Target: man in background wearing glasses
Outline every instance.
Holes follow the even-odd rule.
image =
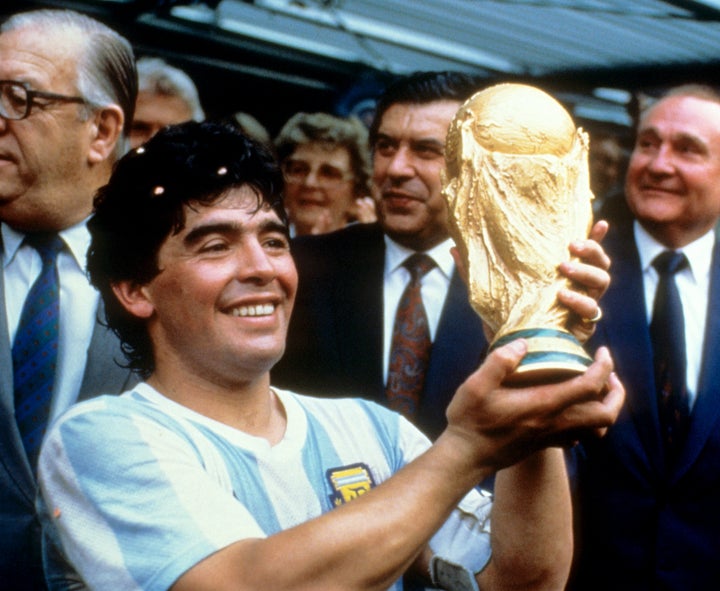
[[[93,19],[70,11],[46,10],[14,15],[0,27],[0,230],[2,238],[2,268],[0,290],[4,312],[0,314],[0,503],[0,586],[17,591],[44,589],[40,553],[40,531],[34,510],[36,458],[47,423],[78,399],[104,392],[121,392],[129,383],[130,373],[114,362],[122,357],[115,336],[97,321],[98,297],[85,276],[85,255],[90,239],[84,222],[92,211],[92,199],[97,189],[106,183],[116,157],[123,152],[135,102],[137,82],[134,59],[129,42]]]

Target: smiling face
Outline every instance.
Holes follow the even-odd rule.
[[[354,204],[354,180],[349,152],[344,146],[328,147],[316,141],[297,145],[293,152],[283,163],[286,178],[285,203],[288,213],[298,235],[311,233],[317,225],[319,218],[326,216],[325,232],[341,228],[350,220]]]
[[[244,186],[230,192],[211,206],[196,205],[185,208],[186,224],[180,232],[169,237],[158,251],[159,274],[147,284],[136,288],[125,301],[125,306],[132,314],[148,319],[148,331],[153,345],[156,373],[165,383],[180,384],[189,379],[199,379],[214,385],[229,387],[257,379],[266,374],[283,354],[286,334],[297,286],[297,274],[289,249],[287,230],[274,211],[265,205],[259,209],[257,197],[251,188]]]
[[[665,98],[652,107],[641,119],[636,142],[630,161],[626,181],[626,193],[630,209],[643,226],[659,241],[669,247],[679,248],[702,236],[712,228],[720,217],[720,104],[706,99],[680,95]]]
[[[373,177],[381,222],[386,233],[397,242],[416,250],[426,250],[438,244],[449,237],[448,218],[446,203],[441,194],[441,182],[440,173],[444,166],[444,147],[449,125],[461,103],[453,100],[443,100],[422,104],[402,103],[394,104],[385,111],[379,126],[373,150]]]

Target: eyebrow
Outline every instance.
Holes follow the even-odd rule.
[[[403,141],[407,141],[411,146],[424,145],[431,145],[440,147],[444,147],[444,142],[432,136],[412,138],[397,138],[386,133],[378,132],[375,139],[375,144],[379,140],[385,140],[394,143],[400,143]]]
[[[681,132],[671,138],[673,140],[671,141],[689,142],[697,146],[706,147],[707,143],[705,139],[697,135],[691,133]]]
[[[444,150],[445,143],[433,137],[427,138],[419,138],[411,140],[410,142],[412,146],[432,147],[436,147],[442,150]]]
[[[696,134],[685,132],[678,132],[670,135],[667,139],[672,142],[690,142],[699,146],[707,146],[707,142],[702,138]],[[638,138],[649,135],[659,138],[663,137],[657,127],[650,126],[645,128],[640,129],[637,133]]]
[[[245,231],[245,227],[239,224],[232,222],[218,222],[198,226],[189,231],[183,239],[183,244],[188,247],[192,246],[208,236],[214,234],[230,235],[231,234],[241,234]],[[289,236],[289,230],[287,226],[281,222],[275,219],[268,219],[260,224],[259,229],[259,233],[276,232]]]

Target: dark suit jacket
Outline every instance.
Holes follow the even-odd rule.
[[[385,398],[383,378],[383,278],[385,247],[382,231],[378,224],[356,224],[331,234],[299,238],[293,241],[293,252],[300,276],[298,296],[290,326],[286,354],[272,372],[272,383],[313,395],[330,396],[360,396],[383,403]],[[454,272],[434,341],[417,424],[432,439],[446,426],[445,410],[456,389],[479,365],[486,346],[480,319],[470,306],[465,286]]]
[[[44,588],[40,554],[40,525],[35,513],[36,483],[26,456],[14,417],[13,373],[5,306],[3,273],[0,273],[0,489],[0,588],[15,591],[35,591]],[[110,331],[97,322],[87,356],[85,375],[79,393],[79,400],[103,393],[120,393],[136,381],[129,371],[118,366],[114,360],[124,360],[117,337]]]
[[[612,259],[612,284],[601,303],[604,315],[590,346],[605,344],[610,347],[618,373],[626,388],[626,403],[618,421],[603,439],[585,442],[581,450],[578,486],[578,579],[573,589],[683,590],[716,589],[720,581],[720,247],[716,242],[713,258],[703,361],[696,402],[692,414],[689,438],[678,465],[666,473],[658,420],[649,332],[646,316],[641,271],[630,218],[616,221],[603,244]]]

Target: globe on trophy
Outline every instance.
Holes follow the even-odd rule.
[[[522,84],[507,83],[495,85],[475,94],[460,107],[449,129],[446,145],[446,169],[443,175],[443,193],[449,208],[451,232],[468,272],[468,290],[471,304],[493,335],[490,350],[522,336],[528,342],[528,352],[508,383],[536,383],[552,381],[585,371],[592,360],[568,328],[571,311],[557,301],[557,291],[571,283],[558,272],[558,264],[569,259],[568,245],[574,240],[586,238],[592,225],[592,194],[589,184],[588,160],[589,138],[558,101],[540,89]]]

